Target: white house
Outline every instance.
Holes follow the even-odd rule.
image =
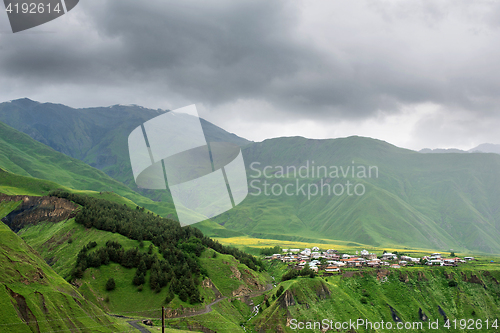
[[[325,268],[325,272],[338,272],[340,271],[339,267],[335,266],[329,266]]]
[[[392,253],[386,253],[382,255],[382,259],[385,260],[397,259],[397,255]]]

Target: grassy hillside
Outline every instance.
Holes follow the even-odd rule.
[[[241,332],[239,324],[250,315],[251,307],[235,297],[263,290],[270,280],[268,273],[253,271],[230,255],[221,254],[207,248],[200,257],[201,266],[206,270],[208,276],[198,288],[204,302],[194,305],[181,301],[177,295],[170,303],[166,303],[167,289],[157,293],[151,289],[148,282],[142,287],[133,286],[132,282],[136,269],[129,269],[114,263],[86,270],[82,278],[75,281],[79,286],[78,291],[88,300],[109,312],[129,316],[139,316],[149,318],[159,318],[161,314],[161,306],[166,306],[173,314],[196,311],[203,311],[208,304],[220,297],[229,297],[212,306],[212,312],[185,319],[171,319],[169,325],[170,329],[207,328],[219,331]],[[62,276],[68,276],[79,250],[90,241],[96,241],[100,248],[109,240],[116,241],[123,245],[125,249],[138,248],[143,252],[147,252],[152,243],[144,240],[142,248],[139,242],[114,233],[85,228],[71,220],[58,223],[43,223],[20,230],[20,235],[50,263],[53,269]],[[107,280],[112,277],[116,283],[116,289],[108,292],[105,287]],[[161,258],[158,248],[153,245],[153,251]],[[189,321],[191,325],[179,324]],[[150,278],[149,271],[146,280]],[[157,319],[155,325],[160,325]]]
[[[136,206],[130,209],[123,206],[124,198],[117,206],[101,198],[106,194],[90,193],[96,200],[80,193],[76,195],[63,194],[81,205],[75,218],[56,223],[50,222],[43,222],[23,228],[19,233],[33,248],[37,250],[56,272],[66,279],[74,281],[84,296],[107,311],[124,314],[133,313],[149,316],[157,316],[162,305],[168,305],[170,309],[189,308],[199,310],[219,296],[232,296],[233,290],[241,293],[264,289],[269,279],[266,273],[255,271],[257,262],[248,255],[220,246],[190,227],[182,228],[173,221],[154,216]],[[118,244],[123,252],[118,261],[110,254],[108,260],[95,264],[91,257],[108,248],[110,242]],[[190,282],[193,278],[193,287],[199,290],[201,302],[183,299],[178,287]],[[167,280],[163,288],[153,287],[153,275],[154,257],[158,259]],[[148,263],[144,266],[145,277],[144,282],[138,284],[132,283],[141,265],[129,260]],[[86,252],[87,259],[81,275],[74,274],[84,248],[90,248]],[[114,279],[116,287],[113,291],[104,287],[110,278]],[[130,259],[128,252],[138,251],[139,259]],[[105,219],[105,225],[91,219],[93,215]],[[16,203],[9,203],[5,213],[15,208]],[[54,184],[44,181],[37,181],[51,188]],[[34,181],[31,191],[37,187]],[[170,266],[164,271],[163,264]],[[14,192],[22,192],[21,188]]]
[[[364,271],[363,273],[349,272],[355,275],[350,277],[338,275],[326,278],[300,278],[283,282],[284,293],[275,299],[275,289],[269,293],[270,306],[265,308],[261,313],[250,321],[246,326],[262,332],[294,332],[292,318],[299,322],[312,322],[327,319],[336,322],[344,322],[355,321],[359,318],[373,323],[382,321],[394,324],[394,329],[376,331],[397,332],[391,312],[391,307],[402,322],[422,323],[425,330],[413,329],[403,330],[408,332],[434,331],[428,329],[429,322],[440,321],[439,331],[449,331],[443,327],[444,319],[439,307],[450,320],[471,319],[485,321],[489,319],[490,324],[496,319],[500,319],[500,286],[497,281],[500,277],[500,270],[492,268],[483,271],[465,268],[451,269],[420,267],[416,268]],[[419,307],[428,318],[425,322],[420,319]],[[356,332],[374,332],[363,327],[356,327]],[[483,327],[482,332],[494,332],[499,330]],[[450,332],[470,332],[466,329],[451,329]],[[320,332],[320,329],[306,329],[302,332]]]
[[[138,205],[142,206],[162,215],[176,214],[172,204],[167,202],[155,202],[133,191],[122,183],[113,179],[102,172],[76,159],[69,157],[33,140],[28,136],[13,129],[0,122],[0,144],[3,148],[0,152],[0,167],[7,171],[21,176],[38,178],[54,182],[68,188],[104,192],[114,192],[133,201]],[[14,176],[4,174],[0,183],[2,187],[10,186],[16,181],[10,178]],[[23,187],[30,191],[30,180],[25,178]],[[45,188],[56,186],[52,183],[46,183]],[[37,189],[43,191],[44,187]]]
[[[124,321],[108,316],[99,308],[87,300],[73,287],[58,275],[20,238],[5,225],[0,222],[0,302],[2,310],[0,316],[0,331],[5,332],[33,332],[64,331],[99,332],[114,332],[128,330],[129,326]],[[19,203],[12,202],[6,203],[1,202],[0,207],[0,218],[15,208]]]
[[[296,137],[274,139],[249,145],[243,149],[251,193],[239,206],[213,219],[226,228],[254,237],[293,241],[320,242],[331,239],[355,242],[380,247],[413,247],[434,248],[443,251],[454,250],[500,253],[500,213],[496,208],[500,195],[500,156],[496,154],[423,154],[395,147],[382,141],[357,137],[329,140],[310,140]],[[364,187],[364,195],[347,195],[346,182]],[[331,189],[335,184],[344,185],[343,195],[334,195]],[[314,195],[316,185],[319,191],[323,184],[330,185],[330,195],[327,189]],[[367,177],[357,176],[360,167],[365,167]],[[318,175],[318,166],[326,167],[328,173]],[[287,175],[280,175],[281,168],[292,167]],[[283,189],[291,185],[291,195],[286,194]],[[372,177],[368,176],[368,167],[374,167]],[[308,197],[308,186],[312,186],[312,195]],[[298,173],[300,167],[304,167],[303,174]],[[263,183],[267,181],[267,195]],[[266,176],[261,172],[268,167]],[[309,174],[304,173],[309,164]],[[303,192],[296,191],[303,185]],[[272,192],[272,186],[276,186],[276,192]],[[332,173],[336,166],[338,173]],[[351,171],[355,167],[354,178]]]
[[[171,202],[170,195],[164,191],[140,190],[135,185],[130,164],[128,150],[128,136],[135,127],[167,111],[149,109],[133,105],[116,105],[109,107],[103,107],[76,109],[60,104],[40,103],[27,99],[21,99],[0,104],[0,121],[28,135],[32,138],[56,150],[81,161],[98,169],[136,191],[157,201]],[[226,131],[202,119],[201,123],[207,139],[211,142],[232,142],[242,146],[250,142]]]
[[[162,306],[166,306],[174,314],[196,311],[204,311],[206,306],[220,297],[220,302],[213,306],[213,312],[199,316],[211,318],[215,315],[218,319],[215,327],[238,329],[237,323],[250,313],[251,307],[239,301],[228,302],[225,297],[229,298],[263,290],[270,279],[267,273],[254,271],[230,255],[218,253],[212,249],[206,249],[198,259],[207,276],[198,288],[203,299],[201,303],[195,305],[182,301],[177,294],[172,300],[167,300],[168,288],[158,292],[151,289],[149,282],[151,271],[146,276],[146,283],[142,286],[135,286],[132,281],[136,272],[136,268],[126,268],[113,262],[96,268],[91,267],[86,269],[82,277],[73,281],[78,287],[78,295],[83,296],[88,304],[94,304],[107,312],[133,317],[159,318]],[[63,282],[62,277],[70,279],[76,258],[83,247],[91,242],[96,242],[97,246],[89,252],[95,252],[104,247],[108,241],[119,242],[125,251],[137,248],[142,253],[149,253],[163,259],[161,249],[147,240],[134,240],[119,234],[85,227],[72,219],[56,223],[44,222],[23,228],[18,234],[41,255],[44,261],[39,258],[41,262],[50,264],[52,273]],[[45,194],[56,189],[64,188],[56,183],[17,175],[3,171],[0,192],[11,194]],[[128,200],[113,193],[103,193],[66,189],[72,192],[101,199],[111,199],[116,203],[129,205],[133,208],[137,207]],[[19,202],[3,202],[0,206],[0,213],[4,216],[16,208]],[[112,277],[116,284],[115,290],[106,290],[106,283]],[[225,310],[217,314],[215,310],[222,306]],[[173,328],[169,328],[166,332],[178,332]],[[60,300],[53,301],[58,305]],[[7,265],[0,265],[3,269]]]
[[[258,143],[249,143],[211,125],[205,128],[214,141],[224,140],[247,144],[243,150],[251,194],[237,207],[213,219],[202,222],[197,225],[204,233],[213,237],[235,237],[244,236],[300,242],[325,242],[339,240],[364,244],[377,247],[405,247],[432,248],[441,251],[500,253],[500,212],[496,207],[500,197],[500,156],[496,154],[423,154],[393,146],[382,141],[358,137],[327,140],[310,140],[297,137],[273,139]],[[41,104],[26,99],[0,104],[0,118],[36,139],[94,166],[135,189],[131,177],[126,141],[129,132],[137,125],[162,112],[135,107],[114,107],[76,110],[59,105]],[[84,167],[75,160],[65,159],[48,152],[21,135],[4,126],[1,137],[6,148],[0,159],[0,165],[10,171],[56,181],[66,186],[79,189],[105,191],[110,189],[147,208],[164,216],[175,213],[168,191],[141,191],[141,194],[163,202],[149,201],[128,188]],[[347,181],[363,189],[363,195],[308,195],[295,191],[300,185],[321,187],[325,182],[331,187],[336,184],[345,186]],[[291,173],[280,179],[277,167],[303,167],[308,163],[316,168],[322,166],[328,168],[328,175],[309,175],[302,177]],[[377,168],[371,177],[362,178],[349,172],[330,175],[331,167],[357,169],[362,166]],[[280,189],[292,184],[293,194],[252,195],[263,189],[264,180]],[[260,172],[269,165],[268,179],[250,166],[257,161]]]

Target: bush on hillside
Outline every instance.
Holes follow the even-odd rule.
[[[116,284],[114,279],[113,278],[109,278],[107,282],[106,281],[106,285],[105,287],[107,291],[111,291],[115,289],[116,288]]]

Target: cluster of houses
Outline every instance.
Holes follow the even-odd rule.
[[[385,267],[399,268],[403,266],[412,266],[416,264],[424,264],[432,266],[457,266],[457,264],[475,259],[473,257],[455,258],[443,258],[440,253],[434,253],[430,256],[425,256],[421,258],[415,258],[404,255],[399,256],[396,254],[386,252],[379,256],[366,250],[359,252],[357,250],[355,255],[351,255],[346,253],[341,254],[336,250],[329,249],[323,252],[317,247],[312,247],[311,249],[307,248],[303,249],[282,249],[283,253],[274,254],[265,258],[269,260],[281,260],[282,262],[289,263],[289,266],[298,269],[302,269],[307,265],[316,272],[323,269],[325,273],[331,273],[340,272],[340,268]]]

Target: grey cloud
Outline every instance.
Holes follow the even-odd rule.
[[[437,3],[428,1],[404,2],[304,2],[251,0],[177,1],[153,0],[142,2],[127,0],[82,1],[68,16],[67,22],[61,20],[50,27],[60,32],[51,34],[0,36],[5,46],[0,51],[0,73],[4,80],[11,79],[21,86],[40,90],[45,85],[63,86],[76,85],[91,91],[121,90],[123,94],[151,95],[150,100],[165,101],[170,96],[204,104],[209,108],[243,99],[261,100],[272,104],[277,112],[296,119],[305,118],[320,120],[326,117],[357,119],[370,117],[380,110],[396,113],[405,105],[431,102],[452,110],[458,108],[486,116],[497,111],[500,83],[498,79],[500,48],[496,45],[500,32],[498,28],[500,5],[486,2],[446,1]],[[319,8],[311,17],[306,16],[310,4]]]

